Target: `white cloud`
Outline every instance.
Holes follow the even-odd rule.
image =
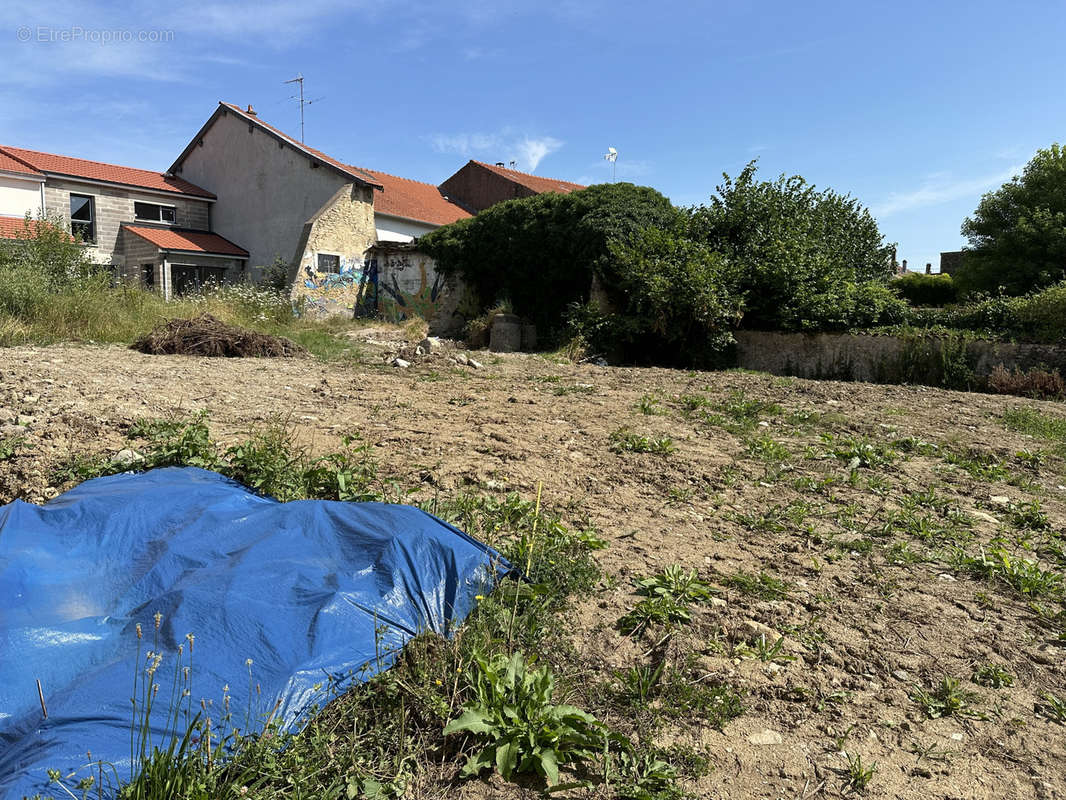
[[[1017,165],[1003,172],[978,178],[963,179],[952,181],[947,173],[938,173],[928,176],[918,189],[908,192],[890,194],[887,200],[871,209],[874,216],[880,219],[901,212],[937,205],[954,200],[972,196],[979,196],[1009,180],[1021,172],[1023,165]]]
[[[518,143],[519,162],[525,165],[525,169],[531,172],[535,170],[543,158],[562,148],[563,142],[552,137],[527,138]]]
[[[453,153],[468,157],[477,157],[493,161],[516,162],[520,169],[533,172],[544,158],[560,149],[564,143],[556,138],[549,136],[535,137],[519,133],[508,127],[499,132],[493,133],[473,133],[435,134],[428,137],[434,150],[443,153]]]

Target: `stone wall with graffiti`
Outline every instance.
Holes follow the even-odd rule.
[[[302,306],[305,313],[313,316],[356,315],[365,306],[372,283],[366,252],[376,239],[371,189],[349,184],[338,191],[304,226],[294,259],[295,267],[292,295]]]
[[[415,245],[402,243],[382,242],[369,249],[366,259],[368,270],[374,282],[371,289],[372,299],[368,296],[368,306],[372,305],[377,316],[392,322],[400,322],[417,317],[427,320],[432,335],[450,336],[461,331],[465,321],[457,312],[462,288],[455,279],[448,279],[436,270],[436,264],[431,257],[418,251]]]

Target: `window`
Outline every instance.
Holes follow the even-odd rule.
[[[317,270],[321,273],[340,273],[340,256],[335,254],[318,253],[317,258]]]
[[[95,243],[95,224],[94,201],[93,196],[70,194],[71,233],[81,241],[88,243]]]
[[[147,263],[142,265],[143,284],[146,289],[150,289],[154,288],[155,282],[155,265],[152,263]]]
[[[222,267],[217,267],[173,264],[171,269],[172,293],[177,296],[194,293],[203,289],[209,285],[220,285],[225,282],[226,269]]]
[[[176,220],[176,211],[174,206],[163,205],[151,203],[134,201],[134,215],[137,220],[160,222],[170,224],[174,224]]]

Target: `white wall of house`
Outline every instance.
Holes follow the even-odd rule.
[[[439,226],[427,223],[396,217],[375,212],[374,218],[378,241],[387,242],[410,242],[419,237],[434,230]]]
[[[18,178],[13,176],[0,175],[0,215],[23,217],[28,213],[32,216],[36,216],[42,204],[41,180],[35,179]]]
[[[179,167],[181,177],[215,194],[218,198],[211,211],[211,230],[249,250],[249,267],[269,267],[277,257],[290,264],[295,257],[304,224],[343,186],[352,179],[316,161],[230,111],[218,118],[192,147]],[[364,189],[368,203],[370,189]]]

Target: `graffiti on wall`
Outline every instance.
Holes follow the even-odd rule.
[[[398,272],[388,270],[388,280],[380,285],[383,295],[379,302],[379,313],[388,320],[398,322],[417,317],[431,321],[439,309],[439,304],[444,286],[444,280],[441,274],[434,273],[432,281],[428,277],[425,262],[419,262],[420,283],[414,291],[404,291],[401,287]]]
[[[307,311],[313,315],[324,316],[340,314],[355,315],[368,301],[376,304],[377,288],[377,269],[361,259],[339,257],[339,270],[335,272],[319,272],[314,266],[317,254],[312,253],[302,266],[301,284],[296,293],[304,302]]]

